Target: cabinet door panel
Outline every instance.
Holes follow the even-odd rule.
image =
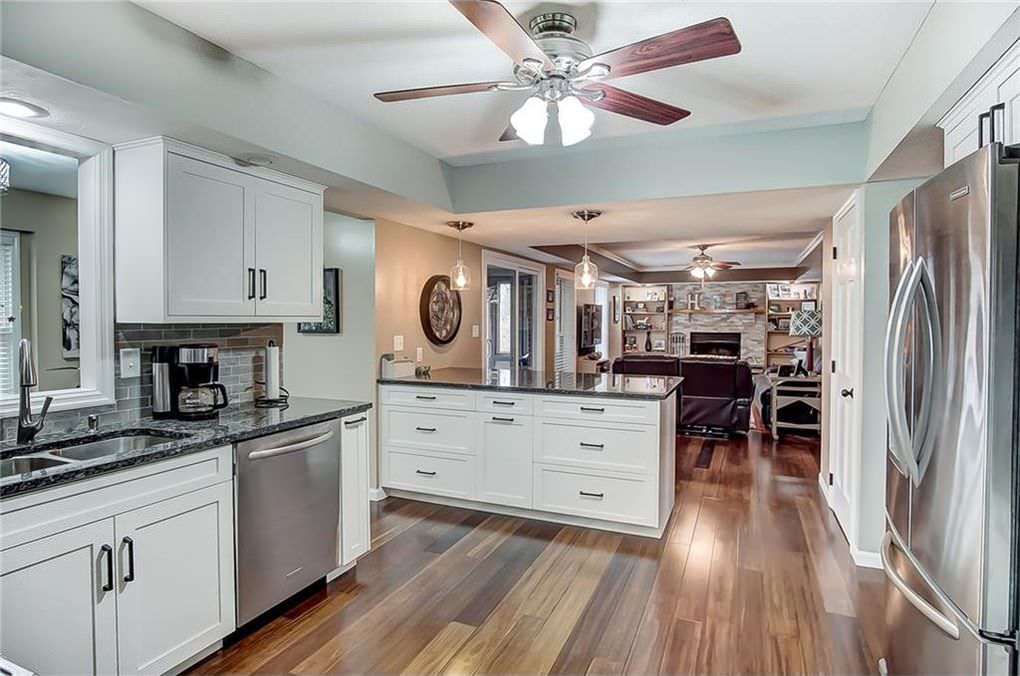
[[[259,281],[257,314],[261,316],[305,316],[320,315],[322,311],[322,221],[321,196],[267,181],[259,183],[255,193],[255,217],[256,259],[260,277]]]
[[[112,674],[117,672],[116,638],[116,602],[114,590],[104,591],[101,587],[109,582],[107,562],[114,553],[102,550],[103,545],[112,545],[114,537],[113,519],[107,519],[1,551],[0,559],[0,654],[22,667],[39,674]]]
[[[224,637],[235,629],[233,538],[233,499],[231,483],[222,483],[116,516],[119,640],[118,649],[121,674],[163,673]]]
[[[250,179],[242,174],[170,153],[168,160],[166,223],[168,313],[172,316],[244,316],[256,313],[248,268],[254,266]]]
[[[341,446],[341,565],[347,565],[371,549],[371,537],[369,491],[369,423],[367,413],[346,418],[342,421]]]
[[[477,465],[478,469],[478,499],[485,502],[528,508],[532,508],[532,461],[533,419],[529,416],[498,414],[488,414],[481,417],[481,430]]]

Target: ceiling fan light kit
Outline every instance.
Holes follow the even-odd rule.
[[[588,223],[602,214],[599,210],[584,209],[573,212],[573,217],[584,222],[585,226],[584,253],[580,262],[575,266],[574,271],[575,289],[593,289],[598,281],[598,266],[592,262],[588,254]]]
[[[693,257],[690,264],[686,269],[694,279],[700,280],[703,287],[706,279],[713,279],[719,270],[727,270],[735,266],[740,265],[740,263],[735,261],[717,261],[710,255],[706,253],[710,245],[705,244],[697,246],[699,253]]]
[[[720,17],[594,55],[589,45],[573,34],[577,24],[575,16],[563,11],[540,14],[529,22],[529,33],[498,0],[449,0],[454,8],[514,61],[513,81],[463,84],[379,92],[374,96],[382,102],[400,101],[485,91],[518,91],[531,93],[526,102],[511,115],[510,124],[516,134],[504,132],[499,141],[520,139],[531,145],[545,144],[550,104],[555,105],[562,144],[569,147],[590,137],[595,114],[589,108],[596,108],[658,125],[669,125],[690,115],[690,111],[605,84],[604,80],[657,70],[738,53],[742,48],[728,19]]]
[[[458,291],[470,290],[471,281],[471,270],[464,262],[462,256],[462,232],[472,227],[474,223],[465,221],[450,221],[445,224],[458,231],[458,257],[450,272],[450,289]]]

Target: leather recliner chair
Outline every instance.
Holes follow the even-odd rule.
[[[680,360],[680,374],[684,379],[680,389],[679,424],[683,428],[707,429],[729,433],[748,431],[754,387],[751,370],[747,362],[728,359],[686,357]]]

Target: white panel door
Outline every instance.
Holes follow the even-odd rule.
[[[113,674],[117,673],[116,635],[117,631],[115,577],[113,558],[114,525],[111,518],[4,550],[0,557],[0,654],[22,667],[39,674]]]
[[[252,179],[240,173],[174,154],[168,154],[166,225],[168,315],[173,316],[191,316],[206,317],[255,315],[254,265],[253,194],[250,187]]]
[[[371,547],[370,507],[369,492],[369,422],[367,413],[343,419],[341,430],[341,529],[340,537],[341,549],[341,565],[347,565],[369,551]]]
[[[131,511],[116,517],[118,609],[119,635],[118,647],[120,674],[142,674],[163,673],[211,645],[235,629],[234,584],[233,509],[232,483],[223,483]]]
[[[830,416],[829,470],[831,474],[829,500],[831,508],[852,542],[857,538],[852,507],[855,501],[855,483],[861,455],[860,414],[859,401],[862,347],[861,322],[863,311],[861,302],[862,216],[855,197],[835,217],[833,223],[834,241],[838,255],[834,265],[834,277],[832,293],[833,319],[832,357],[836,365],[830,380]]]
[[[491,503],[527,508],[532,508],[532,475],[533,421],[532,417],[500,413],[482,414],[480,423],[481,429],[477,465],[476,464],[478,500]]]
[[[261,316],[309,316],[322,314],[322,199],[320,195],[263,180],[258,184],[255,194],[255,225],[256,259],[258,271],[258,302],[256,313]]]

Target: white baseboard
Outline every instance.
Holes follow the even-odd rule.
[[[327,583],[331,582],[356,566],[356,560],[350,563],[340,567],[334,570],[327,574],[326,579]]]
[[[821,472],[818,476],[818,480],[820,491],[822,495],[825,500],[827,506],[830,506],[829,493],[829,487],[826,479]]]
[[[386,499],[387,495],[384,489],[380,488],[369,488],[369,498],[371,502],[375,502],[380,501]]]
[[[860,550],[852,546],[851,549],[851,555],[854,562],[858,567],[862,567],[878,569],[883,569],[880,554],[876,552]]]

